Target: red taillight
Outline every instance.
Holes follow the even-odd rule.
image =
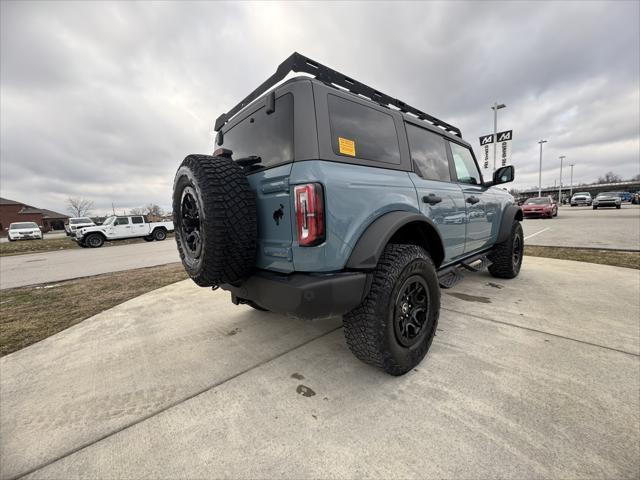
[[[296,213],[298,242],[300,246],[312,246],[324,242],[325,236],[324,203],[322,186],[316,182],[308,184],[295,186],[294,192],[295,196],[295,207]]]

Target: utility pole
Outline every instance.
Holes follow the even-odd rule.
[[[559,157],[561,162],[560,169],[560,177],[559,181],[560,185],[559,186],[558,205],[562,205],[562,176],[563,160],[567,157],[563,155]]]
[[[495,101],[494,104],[491,108],[494,112],[494,130],[493,141],[494,145],[493,160],[493,171],[497,170],[496,169],[496,165],[497,143],[497,112],[499,109],[506,108],[506,104],[499,104]]]
[[[575,164],[570,164],[571,169],[570,180],[570,200],[572,196],[573,178],[573,168]]]
[[[541,140],[538,142],[540,146],[539,168],[539,182],[538,197],[541,197],[541,180],[542,160],[542,145],[548,142],[545,140]]]
[[[112,211],[114,216],[116,215],[115,210],[114,204],[112,201]]]

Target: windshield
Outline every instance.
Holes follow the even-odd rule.
[[[580,193],[575,193],[574,196],[587,196],[591,195],[587,192],[578,192]]]
[[[14,223],[10,224],[10,229],[13,230],[19,229],[34,228],[39,228],[37,224],[33,222],[23,222],[19,223]]]
[[[109,225],[113,223],[116,217],[114,216],[110,216],[109,218],[108,216],[102,224],[104,226]]]
[[[614,197],[619,195],[615,192],[603,192],[599,194],[598,193],[598,197]]]
[[[259,109],[224,133],[223,138],[223,147],[232,150],[234,160],[254,155],[261,157],[260,167],[266,167],[289,162],[293,160],[293,95],[285,94],[276,100],[274,112],[269,114],[265,113],[265,106]]]
[[[74,218],[70,219],[69,223],[72,224],[78,224],[89,223],[93,223],[91,219],[84,217],[82,218]]]
[[[549,198],[545,197],[543,198],[531,198],[527,200],[525,204],[530,205],[539,205],[548,204],[550,203]]]

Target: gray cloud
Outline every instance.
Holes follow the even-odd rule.
[[[296,50],[459,126],[468,141],[477,146],[477,137],[492,130],[491,102],[498,100],[509,106],[500,112],[499,127],[515,130],[513,160],[518,172],[516,186],[525,187],[537,184],[538,139],[545,138],[543,183],[552,184],[559,174],[559,154],[576,163],[575,181],[590,181],[610,169],[626,177],[640,173],[640,60],[639,6],[638,2],[604,2],[287,3],[33,2],[2,2],[0,50],[0,189],[3,196],[62,211],[66,196],[77,195],[94,199],[98,211],[108,211],[112,201],[121,209],[155,202],[168,209],[174,170],[187,153],[211,151],[213,121],[272,73],[279,62]]]

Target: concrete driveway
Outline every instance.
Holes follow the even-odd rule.
[[[522,222],[526,243],[533,245],[573,247],[581,247],[605,249],[640,250],[640,205],[623,204],[621,209],[610,208],[594,210],[590,207],[579,207],[561,206],[557,217],[550,219],[527,218]]]
[[[166,264],[180,261],[175,241],[172,237],[164,241],[139,243],[127,245],[116,245],[94,249],[90,248],[82,249],[73,249],[39,253],[0,257],[0,289],[52,282],[106,273]]]
[[[436,339],[425,361],[411,373],[395,379],[359,362],[349,352],[342,337],[341,320],[301,321],[231,305],[227,293],[200,289],[188,281],[160,289],[109,310],[35,345],[0,359],[0,475],[4,480],[27,474],[27,478],[322,478],[348,477],[421,478],[637,478],[640,473],[640,277],[637,270],[527,257],[520,277],[510,281],[496,280],[486,274],[469,274],[464,282],[443,294],[443,308]]]

